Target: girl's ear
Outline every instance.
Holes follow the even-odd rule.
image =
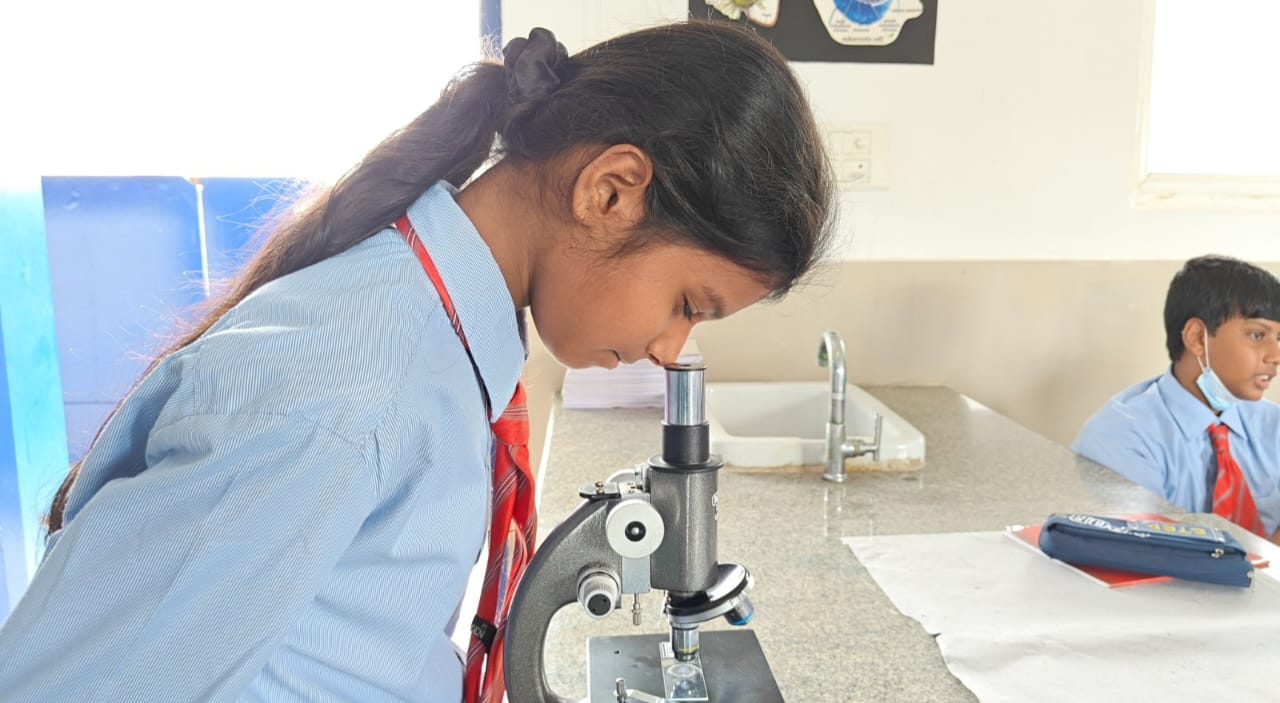
[[[1182,332],[1182,341],[1185,349],[1190,352],[1199,359],[1204,360],[1206,325],[1199,317],[1191,317],[1184,325]]]
[[[588,162],[580,171],[574,184],[572,202],[574,216],[578,223],[594,233],[609,235],[618,235],[631,229],[643,221],[646,213],[646,193],[653,174],[652,162],[646,152],[633,145],[620,143],[609,147]]]

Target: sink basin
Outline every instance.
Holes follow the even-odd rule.
[[[825,428],[830,408],[830,385],[825,382],[717,382],[706,384],[706,413],[709,426],[711,451],[722,456],[726,464],[741,467],[821,466],[823,462]],[[871,438],[874,433],[874,417],[878,412],[883,418],[880,460],[876,462],[868,455],[846,460],[849,469],[916,470],[924,466],[925,442],[921,433],[880,401],[857,386],[847,385],[845,418],[847,435]]]

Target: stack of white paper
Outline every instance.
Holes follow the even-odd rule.
[[[630,364],[621,364],[614,369],[594,368],[566,370],[561,392],[564,407],[580,409],[610,408],[660,407],[664,404],[665,386],[665,369],[646,360]],[[702,357],[695,342],[689,339],[682,349],[678,359],[679,363],[701,363]]]

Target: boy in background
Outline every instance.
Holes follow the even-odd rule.
[[[1162,375],[1143,381],[1114,396],[1086,422],[1072,447],[1075,452],[1107,467],[1189,511],[1215,513],[1276,543],[1280,537],[1280,406],[1263,398],[1280,365],[1280,279],[1259,267],[1229,257],[1207,256],[1188,260],[1170,283],[1164,310],[1166,344],[1172,364]]]

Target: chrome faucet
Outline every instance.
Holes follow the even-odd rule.
[[[833,329],[823,333],[818,350],[818,366],[829,368],[829,377],[831,389],[831,409],[826,425],[823,479],[842,483],[845,479],[845,459],[870,454],[877,462],[880,457],[880,447],[883,419],[878,412],[875,417],[874,436],[870,441],[861,437],[847,438],[845,421],[846,375],[845,346],[839,334]]]

